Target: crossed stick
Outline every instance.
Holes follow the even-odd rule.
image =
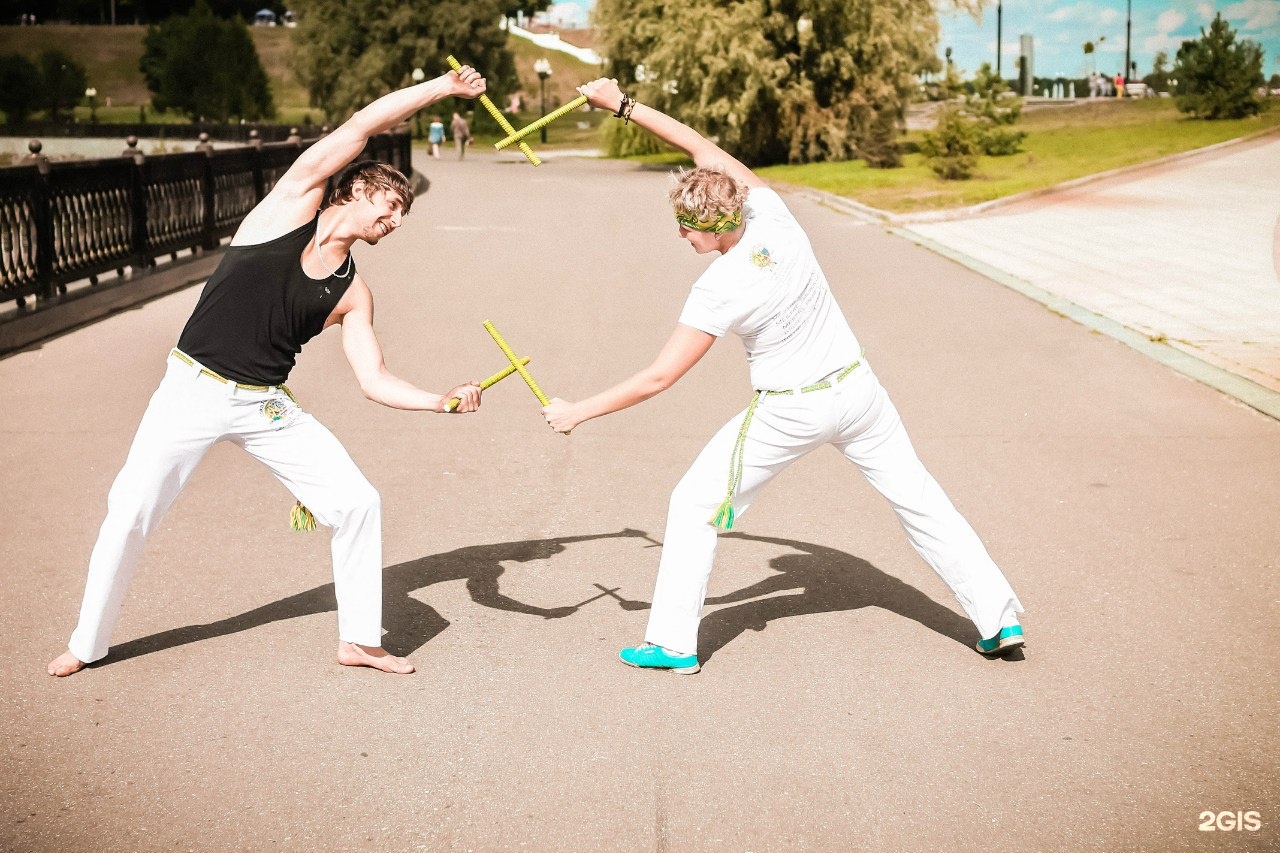
[[[520,140],[559,118],[577,109],[588,102],[588,98],[584,94],[574,99],[519,130],[508,130],[509,135],[495,144],[495,149],[500,150]]]
[[[478,99],[481,104],[508,135],[516,133],[513,127],[485,94],[481,94]],[[542,162],[526,143],[520,141],[519,149],[526,157],[532,165],[537,166]],[[452,55],[447,55],[446,60],[452,69],[456,72],[460,71],[462,66]]]
[[[517,367],[513,364],[483,380],[479,383],[479,387],[483,390],[488,388],[510,375],[516,372]],[[461,402],[461,398],[453,397],[446,404],[444,408],[445,412],[453,412]],[[524,366],[530,361],[530,357],[525,357],[518,362]]]
[[[490,320],[485,320],[482,324],[511,363],[512,368],[519,373],[541,404],[545,406],[551,402],[525,367],[517,358],[514,352]],[[571,431],[567,431],[563,435],[569,435]]]

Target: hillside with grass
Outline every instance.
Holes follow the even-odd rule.
[[[65,51],[86,67],[88,84],[97,90],[97,117],[102,122],[139,120],[139,107],[146,106],[150,121],[183,121],[182,116],[164,116],[151,113],[150,95],[139,67],[147,27],[134,25],[102,26],[51,24],[31,27],[0,26],[0,54],[18,53],[34,60],[40,53],[54,47]],[[527,114],[539,109],[539,81],[533,69],[536,59],[547,58],[553,71],[546,88],[549,110],[576,96],[575,86],[599,76],[599,70],[568,55],[542,49],[525,40],[511,37],[507,46],[513,52]],[[269,81],[281,124],[301,122],[308,115],[320,121],[319,112],[309,106],[306,92],[289,65],[290,40],[295,30],[283,27],[248,27]],[[491,92],[494,101],[505,106],[508,92]],[[87,106],[76,111],[82,121],[88,118]],[[446,69],[424,69],[430,74],[440,74]],[[466,62],[465,49],[457,52],[459,60]]]

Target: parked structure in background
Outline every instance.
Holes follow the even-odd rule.
[[[1034,37],[1030,34],[1021,34],[1020,39],[1019,78],[1019,94],[1025,97],[1034,95]]]

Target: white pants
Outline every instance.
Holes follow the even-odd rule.
[[[1023,606],[973,530],[918,459],[895,407],[869,366],[864,363],[830,389],[762,397],[752,417],[743,451],[742,477],[733,502],[736,515],[744,513],[760,489],[793,462],[818,447],[830,444],[842,452],[892,505],[913,547],[947,584],[984,639],[1015,621]],[[733,418],[710,440],[672,493],[657,582],[645,640],[680,654],[696,654],[698,628],[717,543],[717,528],[709,523],[727,492],[731,456],[746,411]]]
[[[319,523],[333,527],[332,552],[340,639],[368,646],[381,646],[381,499],[331,432],[298,406],[282,388],[253,392],[200,374],[200,366],[188,365],[171,354],[163,380],[148,405],[124,465],[109,492],[107,513],[91,556],[85,592],[78,623],[68,646],[73,656],[87,663],[105,657],[127,586],[146,542],[207,451],[218,441],[233,441],[261,462],[313,513]],[[281,523],[286,523],[288,506],[282,506]]]

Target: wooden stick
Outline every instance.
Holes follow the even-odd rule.
[[[548,405],[550,401],[524,366],[519,364],[513,351],[491,321],[485,320],[483,324],[485,328],[524,380],[543,406]],[[572,432],[568,431],[561,434],[568,435]]]
[[[485,94],[481,94],[478,99],[481,104],[495,120],[503,130],[509,134],[514,133],[514,128]],[[518,149],[525,155],[532,165],[537,166],[542,162],[526,143],[521,142]],[[462,65],[450,54],[446,60],[452,69],[456,72],[460,71]]]
[[[514,368],[521,376],[543,406],[548,405],[550,401],[524,366],[520,363],[512,350],[500,333],[489,320],[485,320],[483,324],[485,328],[509,360]]]
[[[507,367],[485,379],[480,382],[479,386],[482,390],[487,389],[498,382],[516,372],[516,365],[508,365]],[[444,408],[445,412],[453,412],[461,402],[460,398],[454,397],[447,402]],[[526,365],[530,361],[530,357],[525,357],[519,361],[521,365]]]
[[[587,96],[580,95],[576,98],[519,130],[515,131],[495,144],[495,149],[500,150],[538,130],[555,120],[579,108],[588,102]]]

